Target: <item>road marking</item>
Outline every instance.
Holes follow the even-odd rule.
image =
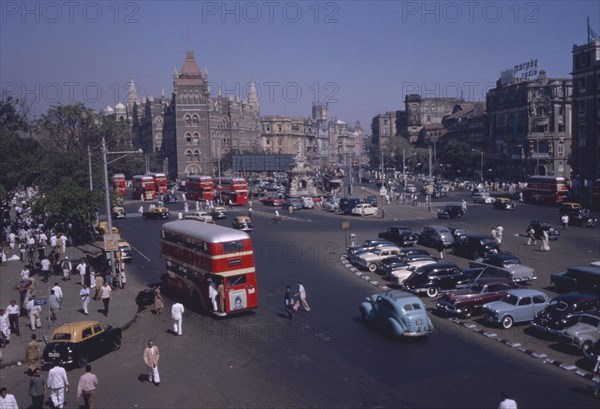
[[[144,258],[149,262],[151,262],[151,260],[147,257],[140,251],[135,247],[131,245],[130,244],[131,248],[132,248]]]

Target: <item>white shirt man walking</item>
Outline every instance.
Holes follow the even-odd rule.
[[[50,391],[50,397],[54,408],[61,409],[63,408],[65,401],[65,392],[68,392],[69,383],[65,369],[59,365],[59,362],[55,363],[53,368],[49,370],[47,381],[47,386]]]
[[[178,301],[172,306],[171,310],[172,314],[172,318],[174,321],[173,326],[173,330],[176,335],[181,336],[182,334],[182,315],[184,311],[184,308],[182,304]]]

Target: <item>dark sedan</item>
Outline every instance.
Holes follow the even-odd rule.
[[[43,352],[42,359],[44,365],[49,365],[59,361],[60,365],[83,367],[90,361],[111,351],[118,350],[121,346],[122,338],[121,329],[106,324],[102,324],[96,321],[80,321],[62,325],[54,330],[50,340],[45,347]]]
[[[589,312],[600,311],[600,296],[596,295],[582,294],[571,294],[560,295],[552,299],[548,305],[544,310],[537,313],[532,322],[532,326],[541,332],[556,335],[576,321],[578,314]]]
[[[464,211],[461,205],[449,205],[444,208],[438,210],[437,215],[438,218],[443,219],[458,218],[463,216],[464,215]]]
[[[452,254],[474,260],[480,257],[485,257],[486,255],[499,252],[499,248],[497,244],[491,236],[478,234],[469,234],[462,237],[455,241]]]
[[[529,232],[533,228],[535,235],[536,239],[542,239],[544,230],[548,235],[548,240],[557,240],[561,234],[548,222],[535,220],[531,221],[526,231]]]
[[[457,284],[475,278],[482,272],[482,268],[461,270],[455,263],[433,263],[416,270],[404,281],[403,285],[408,291],[420,294],[425,293],[428,297],[433,298],[437,297],[440,291],[456,289]]]

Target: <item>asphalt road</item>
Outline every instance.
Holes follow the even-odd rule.
[[[390,220],[350,218],[328,214],[321,210],[296,211],[291,218],[280,224],[269,224],[272,211],[255,204],[253,233],[259,285],[259,309],[248,315],[220,320],[190,312],[185,314],[183,337],[175,337],[168,332],[171,325],[170,314],[155,316],[146,309],[125,333],[122,349],[93,362],[94,371],[99,376],[98,407],[175,407],[179,408],[272,407],[319,408],[323,407],[456,408],[497,407],[501,390],[509,391],[522,408],[598,408],[598,401],[589,394],[589,381],[525,355],[441,318],[432,315],[436,332],[424,340],[396,340],[358,321],[358,306],[365,296],[379,290],[351,273],[339,262],[346,244],[340,221],[351,220],[350,232],[357,234],[359,241],[374,236],[390,224]],[[471,231],[487,233],[497,221],[505,227],[503,247],[518,254],[524,262],[535,268],[540,278],[532,287],[546,287],[549,283],[549,274],[567,266],[597,259],[600,240],[597,230],[570,227],[547,254],[523,247],[524,238],[512,235],[523,233],[530,219],[539,218],[558,220],[556,209],[522,205],[514,212],[500,212],[484,206],[471,206],[464,218],[444,224],[466,227]],[[157,281],[164,268],[159,251],[159,221],[131,217],[115,223],[137,252],[133,265],[135,273],[149,282]],[[291,321],[283,316],[283,292],[286,284],[294,285],[298,279],[306,286],[311,312],[298,312]],[[144,383],[143,348],[150,337],[161,347],[161,387]],[[9,369],[7,386],[16,393],[26,394],[22,367]],[[417,230],[429,222],[439,223],[432,215],[431,220],[421,218],[401,221]],[[73,370],[69,374],[72,385],[76,382],[82,370]],[[228,226],[232,215],[246,210],[231,211],[229,219],[218,223]],[[128,203],[128,210],[134,212],[140,204]],[[74,405],[74,391],[66,399]],[[458,259],[458,265],[467,266],[467,260]],[[177,210],[181,204],[169,208]]]

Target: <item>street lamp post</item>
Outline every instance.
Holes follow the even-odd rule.
[[[108,177],[108,164],[112,163],[130,154],[144,154],[142,149],[135,151],[108,152],[106,146],[105,138],[103,136],[102,141],[103,165],[104,171],[105,193],[105,202],[108,226],[108,234],[112,234],[112,216],[110,206],[109,184]],[[111,276],[114,277],[115,273],[115,262],[114,251],[111,247],[110,251],[111,267]],[[120,154],[120,156],[108,162],[107,157],[108,154]]]
[[[403,180],[405,186],[406,184],[406,158],[405,149],[403,149],[403,157],[402,155],[403,161]],[[414,152],[407,157],[409,158],[416,155],[418,153]]]
[[[481,171],[480,178],[483,183],[484,177],[483,173],[484,165],[484,152],[476,149],[472,149],[472,152],[477,153],[479,153],[481,156]]]

